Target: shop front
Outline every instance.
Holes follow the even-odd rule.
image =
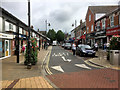
[[[81,38],[80,36],[82,44],[85,44],[85,41],[86,35],[82,35]]]
[[[106,30],[107,42],[108,43],[109,43],[111,38],[112,38],[113,35],[120,35],[120,25],[119,27],[108,29]]]
[[[12,45],[11,47],[11,42],[13,39],[13,35],[6,34],[2,33],[0,33],[0,40],[1,38],[0,43],[0,59],[1,59],[11,56],[11,49]]]
[[[93,37],[95,37],[94,33],[89,33],[91,34],[86,34],[85,38],[86,36],[86,44],[91,45],[89,46],[93,47],[95,42],[95,38]]]
[[[99,43],[98,44],[98,47],[101,48],[103,48],[105,43],[107,43],[106,31],[104,30],[100,31],[97,31],[95,34],[95,42]]]

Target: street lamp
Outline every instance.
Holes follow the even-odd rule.
[[[72,24],[72,28],[73,27],[75,26],[75,32],[74,30],[75,36],[75,41],[77,39],[76,36],[76,27],[77,22],[76,19],[74,24]]]
[[[30,0],[28,0],[28,62],[27,69],[31,69],[31,65],[30,60],[31,62],[30,58],[31,60],[30,49],[30,29],[31,31],[30,24]]]
[[[47,22],[47,20],[45,21],[46,25],[46,36],[47,34],[47,25],[50,26],[50,23]]]

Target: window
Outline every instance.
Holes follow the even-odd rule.
[[[100,29],[100,22],[101,21],[97,22],[97,31],[101,30]]]
[[[105,29],[105,19],[103,19],[102,22],[102,29]]]
[[[114,25],[114,18],[113,14],[110,18],[110,26],[113,27]]]
[[[17,26],[13,25],[13,32],[16,32],[16,27]]]
[[[19,28],[19,34],[22,34],[22,28]]]
[[[3,20],[2,22],[2,17],[0,17],[0,32],[2,32],[2,27],[3,23],[2,25]]]
[[[5,23],[5,31],[9,31],[9,24],[6,20]]]
[[[89,21],[91,21],[91,15],[89,15]]]
[[[91,31],[93,31],[93,25],[91,25]]]
[[[89,27],[87,27],[87,33],[89,33]]]
[[[9,23],[9,30],[12,31],[13,31],[13,24]]]

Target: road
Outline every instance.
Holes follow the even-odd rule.
[[[77,57],[79,56],[76,56],[72,55],[72,53],[58,46],[53,46],[50,57],[49,62],[49,63],[48,67],[51,73],[53,74],[60,73],[73,72],[77,72],[83,70],[89,70],[98,69],[96,68],[88,65],[81,59]]]

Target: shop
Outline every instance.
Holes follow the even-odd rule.
[[[85,42],[86,35],[82,35],[81,38],[80,36],[82,44],[85,44],[86,40]]]
[[[98,47],[103,49],[105,43],[107,43],[106,31],[104,30],[102,31],[97,31],[95,34],[95,42],[99,43],[98,44]]]
[[[11,46],[12,48],[11,43],[12,45],[11,41],[13,40],[13,35],[8,34],[0,33],[0,40],[1,38],[0,43],[0,59],[7,58],[5,57],[10,57],[11,55]]]
[[[86,44],[91,45],[89,46],[93,47],[95,43],[95,37],[94,39],[95,35],[94,33],[89,33],[91,34],[86,34],[85,38],[86,36]]]
[[[109,43],[111,38],[112,38],[113,35],[120,35],[120,27],[115,27],[117,28],[113,28],[106,30],[107,42],[108,43]]]

